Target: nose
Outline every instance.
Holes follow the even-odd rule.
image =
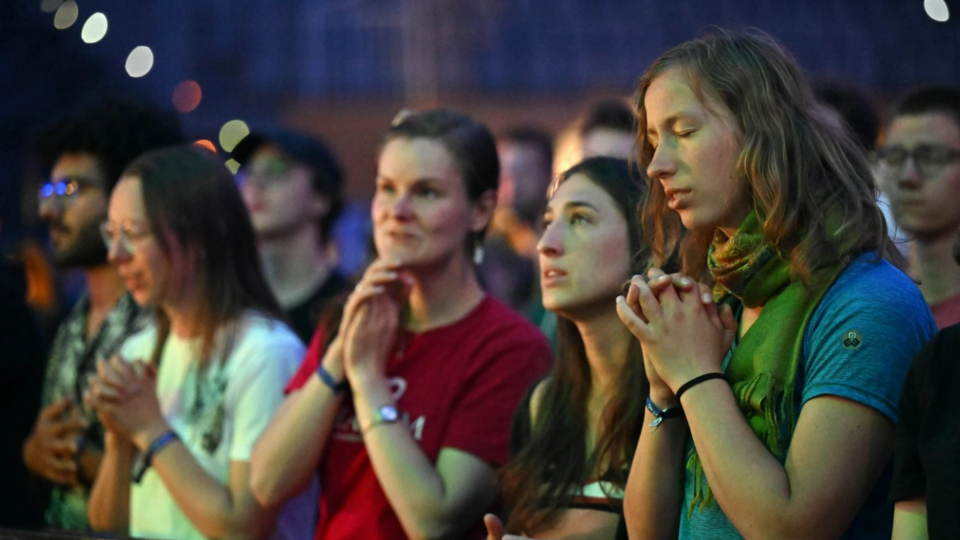
[[[46,198],[40,198],[38,202],[38,213],[41,218],[50,221],[55,221],[59,219],[61,215],[61,205],[56,197],[48,197]]]
[[[546,226],[538,242],[537,247],[538,252],[541,256],[550,258],[562,255],[564,251],[563,244],[563,235],[562,226],[559,222],[555,221]]]
[[[647,168],[647,174],[652,179],[661,179],[668,178],[676,173],[676,162],[672,151],[667,141],[663,141],[655,150],[650,163]]]
[[[923,183],[923,178],[914,156],[910,155],[900,168],[898,185],[903,189],[919,189]]]
[[[251,181],[244,181],[238,185],[241,196],[248,207],[252,206],[256,203],[258,203],[263,196],[263,191],[260,185]]]
[[[401,220],[407,220],[413,218],[413,206],[412,195],[408,192],[398,193],[392,202],[391,211],[395,218]]]
[[[131,254],[129,250],[124,247],[124,243],[119,237],[112,237],[109,242],[104,241],[108,249],[107,256],[108,262],[114,264],[127,261],[131,258]]]

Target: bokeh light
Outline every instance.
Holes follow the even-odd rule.
[[[52,13],[56,11],[60,7],[64,0],[42,0],[40,6],[41,11],[45,13]]]
[[[924,8],[928,16],[932,19],[939,22],[945,22],[949,20],[949,9],[945,1],[946,0],[924,0]]]
[[[237,143],[249,134],[250,130],[246,123],[241,120],[231,120],[223,125],[219,134],[219,138],[220,146],[227,152],[232,152]]]
[[[233,159],[230,159],[225,162],[225,165],[232,174],[236,174],[240,167],[240,163]]]
[[[103,39],[107,32],[108,28],[108,22],[106,16],[102,13],[98,12],[89,17],[82,28],[81,37],[84,42],[90,44],[96,43]]]
[[[126,70],[130,77],[135,78],[143,77],[153,68],[154,58],[151,48],[144,46],[138,46],[131,51],[126,61]]]
[[[71,27],[77,20],[79,15],[79,8],[77,4],[74,0],[67,0],[57,8],[54,18],[54,27],[61,30]]]
[[[216,155],[217,151],[215,145],[213,142],[207,139],[201,139],[194,142],[193,144],[204,149],[208,150]]]
[[[193,111],[200,104],[202,97],[202,93],[200,85],[194,81],[190,80],[186,80],[177,85],[173,92],[172,100],[176,109],[182,113],[187,113]]]

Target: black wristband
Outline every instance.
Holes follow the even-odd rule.
[[[707,373],[694,378],[679,387],[675,394],[678,402],[683,394],[684,393],[691,388],[696,385],[711,379],[724,379],[724,373],[714,372],[712,373]]]

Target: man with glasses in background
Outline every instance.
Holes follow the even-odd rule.
[[[236,178],[249,212],[258,241],[265,276],[270,287],[289,319],[292,329],[308,345],[323,314],[333,298],[349,288],[348,280],[337,272],[337,254],[330,241],[332,228],[341,210],[343,178],[341,166],[332,151],[318,139],[300,133],[279,129],[252,132],[239,142],[233,151],[233,158],[242,165]]]
[[[177,118],[155,109],[123,101],[104,101],[78,114],[63,119],[39,133],[34,149],[41,166],[51,173],[38,192],[40,217],[48,223],[53,261],[58,267],[82,269],[87,289],[58,328],[48,362],[42,396],[42,407],[32,432],[23,444],[23,458],[28,470],[51,487],[45,513],[46,524],[51,528],[87,532],[87,498],[99,466],[103,445],[103,429],[95,413],[84,408],[81,400],[89,376],[95,374],[98,360],[109,360],[128,336],[142,329],[149,319],[128,295],[116,270],[107,263],[107,251],[100,233],[100,224],[106,219],[109,195],[125,167],[135,158],[146,151],[180,143],[183,139]]]
[[[960,88],[931,86],[913,89],[895,102],[890,113],[883,146],[876,150],[877,170],[884,188],[889,196],[896,223],[914,239],[911,256],[911,274],[920,281],[920,288],[932,311],[939,329],[960,322],[960,269],[952,257],[952,247],[960,228]]]

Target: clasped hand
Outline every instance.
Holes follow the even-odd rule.
[[[167,424],[161,412],[156,390],[156,370],[153,365],[140,361],[128,362],[117,356],[108,361],[99,361],[97,367],[97,375],[90,377],[88,388],[84,395],[84,401],[88,407],[95,409],[102,423],[109,431],[121,436],[139,447],[149,444],[149,434],[164,429]]]
[[[39,414],[32,432],[25,442],[23,449],[23,458],[28,468],[35,474],[57,484],[73,485],[78,483],[78,451],[77,438],[87,427],[87,423],[76,405],[69,397],[46,406]]]
[[[737,329],[737,323],[728,305],[718,307],[713,301],[709,287],[681,274],[668,275],[656,267],[648,273],[648,280],[636,275],[631,281],[627,294],[617,298],[617,310],[621,320],[641,343],[647,375],[651,385],[651,395],[658,391],[660,396],[674,395],[679,386],[702,374],[721,371],[722,358],[730,348]]]
[[[398,262],[378,259],[370,265],[349,297],[345,306],[338,337],[343,350],[343,371],[353,387],[372,378],[385,376],[387,361],[395,345],[400,325],[400,313],[407,300],[413,281],[410,275],[402,270]]]

